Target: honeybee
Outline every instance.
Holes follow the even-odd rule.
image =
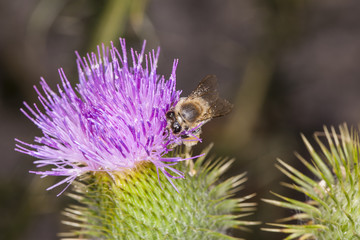
[[[167,125],[167,129],[177,136],[180,135],[183,140],[182,141],[186,146],[190,147],[196,144],[200,139],[201,129],[202,125],[209,121],[213,118],[222,116],[228,114],[234,106],[226,100],[219,97],[217,86],[217,79],[215,75],[208,75],[202,79],[196,89],[187,97],[180,98],[177,104],[166,113]]]

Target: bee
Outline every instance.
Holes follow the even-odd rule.
[[[228,114],[234,106],[226,100],[219,97],[217,86],[217,79],[215,75],[208,75],[202,79],[195,90],[187,97],[180,98],[177,104],[166,113],[167,125],[167,129],[172,132],[176,136],[181,136],[183,142],[186,146],[190,147],[196,144],[200,141],[201,127],[213,118],[222,116]]]

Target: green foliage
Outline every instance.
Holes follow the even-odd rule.
[[[298,220],[301,224],[297,225],[287,224],[269,224],[275,228],[266,228],[262,230],[268,231],[290,233],[286,239],[347,239],[360,239],[360,191],[359,159],[360,155],[359,150],[359,137],[357,131],[353,130],[350,131],[346,125],[339,126],[339,135],[333,127],[330,130],[324,126],[324,133],[316,133],[314,137],[321,151],[315,151],[307,139],[303,136],[303,140],[312,158],[311,164],[297,154],[298,159],[314,174],[317,180],[313,180],[294,168],[282,161],[278,160],[280,164],[278,168],[295,183],[283,185],[305,194],[308,199],[306,203],[275,194],[282,201],[264,199],[264,201],[274,205],[295,210],[298,213],[288,218],[279,220],[279,222],[284,222],[294,220]]]
[[[64,213],[73,220],[64,223],[75,227],[71,233],[63,235],[63,237],[94,239],[235,239],[227,235],[230,229],[256,224],[256,222],[240,221],[239,218],[249,215],[254,209],[255,204],[243,202],[253,196],[248,196],[241,198],[230,198],[239,189],[239,185],[246,181],[244,174],[230,178],[222,182],[218,182],[221,175],[228,169],[232,162],[227,159],[209,159],[205,160],[205,156],[201,156],[195,163],[191,161],[179,165],[179,170],[186,172],[186,179],[174,180],[179,192],[174,189],[163,174],[159,174],[161,185],[159,184],[157,170],[152,164],[144,163],[133,170],[117,174],[112,177],[105,174],[92,175],[75,186],[75,193],[70,195],[81,204],[67,208]],[[204,151],[207,155],[210,148]]]

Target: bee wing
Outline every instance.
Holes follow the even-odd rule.
[[[203,115],[198,121],[204,121],[212,118],[221,116],[225,115],[229,113],[234,106],[226,100],[219,97],[218,88],[217,79],[215,75],[208,75],[201,80],[197,88],[187,97],[191,99],[196,98],[201,98],[208,103],[209,107],[208,111],[205,113]]]
[[[217,83],[217,79],[215,75],[208,75],[202,79],[195,90],[187,97],[191,99],[195,98],[199,98],[199,97],[203,99],[207,102],[212,102],[213,100],[218,98],[218,92],[217,88],[218,84]]]
[[[219,117],[227,114],[232,110],[233,106],[233,104],[232,104],[226,100],[221,98],[218,98],[217,100],[212,103],[212,105],[210,105],[210,113],[212,118]]]

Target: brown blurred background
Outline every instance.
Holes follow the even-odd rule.
[[[51,0],[1,0],[0,5],[0,148],[1,157],[0,178],[0,239],[12,240],[58,239],[57,233],[63,231],[61,210],[70,200],[64,195],[56,197],[60,189],[45,191],[56,179],[51,177],[42,179],[27,172],[34,167],[31,158],[13,151],[15,137],[30,142],[40,133],[31,122],[18,111],[24,100],[30,103],[37,101],[33,85],[37,85],[42,75],[53,88],[59,81],[57,69],[62,66],[73,84],[77,82],[77,77],[74,51],[78,50],[82,56],[101,42],[108,44],[111,39],[118,45],[118,37],[126,38],[128,47],[140,48],[143,39],[147,39],[147,50],[161,46],[159,73],[169,77],[173,59],[177,57],[180,61],[177,71],[177,88],[183,90],[183,96],[189,94],[201,78],[208,74],[217,74],[219,81],[219,90],[222,96],[234,103],[235,107],[231,115],[211,121],[204,128],[203,143],[199,145],[197,151],[211,142],[215,143],[213,154],[233,157],[237,159],[228,176],[247,171],[249,179],[240,195],[256,192],[259,204],[257,213],[248,219],[270,222],[292,213],[263,203],[258,199],[271,197],[270,190],[305,200],[301,194],[295,194],[280,186],[280,181],[288,181],[274,166],[277,157],[301,169],[301,166],[292,153],[296,150],[308,158],[299,135],[300,131],[310,138],[313,132],[321,130],[323,124],[335,126],[343,122],[357,126],[360,112],[360,2],[356,0],[319,0],[315,1],[293,0],[162,0]],[[253,233],[234,233],[249,239],[281,239],[283,235],[259,231],[264,225],[252,227]]]

